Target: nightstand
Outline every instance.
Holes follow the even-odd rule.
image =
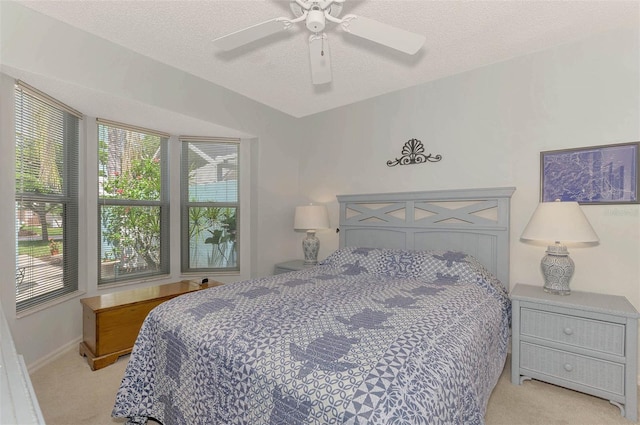
[[[512,384],[517,385],[528,379],[535,379],[589,394],[606,399],[620,408],[621,414],[631,421],[637,421],[637,342],[639,313],[625,297],[573,291],[567,297],[545,293],[541,287],[518,284],[511,292],[512,306],[512,354],[511,377]]]
[[[302,270],[308,268],[316,266],[314,265],[305,265],[303,260],[293,260],[276,264],[274,270],[274,274],[279,274],[293,271]]]

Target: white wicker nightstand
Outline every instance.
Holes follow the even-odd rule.
[[[633,422],[637,421],[637,354],[638,312],[625,297],[574,291],[568,297],[545,293],[541,287],[517,284],[511,293],[513,310],[512,331],[512,353],[511,384],[518,385],[527,379],[536,379],[582,392],[606,399],[620,408],[622,415]]]

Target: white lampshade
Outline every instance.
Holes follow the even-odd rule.
[[[309,205],[305,206],[299,206],[295,208],[294,229],[299,230],[311,230],[329,228],[329,221],[327,209],[324,205]]]
[[[543,241],[556,244],[548,246],[546,253],[541,262],[541,270],[545,279],[544,291],[559,295],[569,295],[571,292],[569,284],[575,269],[575,265],[568,252],[566,244],[579,243],[592,243],[600,241],[598,237],[577,202],[564,202],[557,201],[540,203],[534,212],[521,237],[524,241]]]
[[[577,202],[564,202],[556,201],[554,202],[543,202],[538,205],[521,236],[522,240],[557,242],[564,244],[571,243],[593,243],[600,240]]]

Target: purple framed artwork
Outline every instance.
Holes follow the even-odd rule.
[[[540,158],[541,166],[541,201],[546,202],[558,199],[562,201],[575,201],[581,204],[609,204],[640,203],[638,196],[638,187],[640,183],[638,168],[640,161],[640,142],[541,152]]]

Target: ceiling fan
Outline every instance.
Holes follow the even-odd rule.
[[[309,47],[312,82],[316,85],[328,83],[332,80],[328,40],[324,32],[327,21],[340,25],[345,32],[411,55],[415,54],[422,46],[427,38],[423,35],[410,32],[371,19],[349,14],[339,19],[345,0],[290,0],[290,7],[296,18],[291,19],[282,17],[272,19],[215,39],[213,42],[216,47],[224,51],[229,51],[276,33],[287,30],[296,23],[304,21],[306,26],[312,33],[309,38]]]

